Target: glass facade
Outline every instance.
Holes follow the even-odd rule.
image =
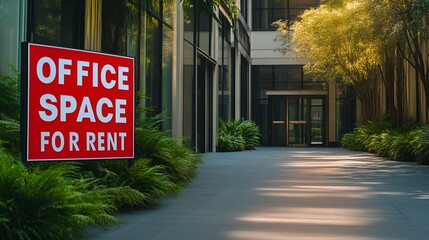
[[[201,1],[193,1],[193,7],[184,9],[184,27],[183,88],[183,129],[184,135],[188,141],[188,146],[199,152],[211,151],[213,143],[212,139],[213,121],[213,98],[213,81],[214,67],[216,63],[214,47],[214,25],[212,19],[203,14],[199,9],[205,5],[200,5]]]
[[[163,112],[165,112],[167,118],[161,127],[165,130],[170,130],[172,125],[172,48],[173,30],[171,25],[173,8],[172,1],[158,0],[160,1],[147,1],[131,0],[127,1],[119,0],[103,0],[102,4],[103,8],[102,13],[102,36],[101,41],[102,51],[115,54],[132,56],[136,58],[136,62],[139,66],[137,71],[138,85],[138,90],[144,91],[146,98],[141,103],[154,109],[149,114],[154,115]]]
[[[86,6],[84,0],[71,1],[67,0],[31,0],[29,27],[29,41],[37,43],[76,48],[83,48],[85,36],[84,24],[89,15],[85,15],[85,11],[93,13],[101,12],[101,21],[91,21],[91,29],[101,28],[99,32],[91,32],[91,38],[100,40],[100,49],[90,49],[114,54],[130,56],[136,58],[136,89],[144,92],[147,98],[139,100],[141,104],[154,109],[149,114],[155,115],[164,111],[168,117],[162,127],[165,131],[171,129],[172,83],[172,67],[173,47],[171,43],[173,38],[172,19],[174,8],[172,1],[164,0],[149,1],[141,0],[87,0],[100,3]],[[93,8],[102,8],[97,10]],[[101,26],[92,26],[97,24]]]
[[[320,2],[319,0],[252,0],[252,15],[253,31],[275,31],[275,29],[272,25],[272,23],[278,20],[286,20],[290,22],[294,21],[297,17],[299,15],[306,9],[319,6]]]

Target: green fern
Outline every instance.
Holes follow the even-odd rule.
[[[8,118],[3,120],[0,119],[0,147],[4,147],[3,148],[8,150],[9,152],[15,156],[19,156],[20,150],[20,124],[18,120],[10,119],[12,118]]]
[[[168,136],[164,133],[152,128],[136,128],[135,135],[136,143],[135,150],[137,158],[141,158],[150,159],[150,164],[153,166],[163,166],[164,170],[169,176],[171,181],[178,184],[178,188],[191,181],[197,175],[197,165],[202,162],[201,156],[184,147],[180,140],[181,139],[175,139]]]
[[[244,138],[245,142],[245,149],[250,150],[254,150],[260,143],[260,136],[261,136],[259,128],[256,124],[255,122],[248,120],[240,120],[240,126],[242,130],[242,137]]]
[[[411,150],[416,161],[421,164],[429,164],[429,126],[425,126],[425,127],[420,128],[416,131],[415,132],[414,138],[411,142],[412,150]]]
[[[74,239],[78,236],[85,236],[84,229],[89,224],[106,226],[119,223],[117,219],[112,215],[116,210],[115,206],[109,202],[108,195],[100,191],[92,191],[93,183],[92,179],[70,179],[70,176],[75,176],[78,168],[72,164],[57,165],[45,170],[36,169],[29,171],[23,166],[1,150],[0,157],[0,239]]]
[[[138,190],[143,193],[147,196],[146,202],[147,206],[151,204],[159,198],[168,196],[172,192],[176,192],[177,187],[175,183],[170,180],[168,175],[166,174],[164,166],[159,165],[157,166],[150,166],[150,159],[138,159],[132,166],[129,170],[128,176],[125,183],[130,186]]]
[[[254,149],[259,146],[260,132],[258,126],[253,121],[247,120],[235,120],[230,122],[226,122],[221,119],[219,120],[218,143],[218,151],[240,151],[245,149],[250,150]]]
[[[244,138],[240,135],[234,135],[227,133],[220,132],[218,136],[218,143],[217,150],[220,151],[241,151],[245,149],[245,142]]]
[[[19,121],[20,109],[20,97],[18,85],[20,80],[20,76],[17,69],[11,66],[10,66],[12,74],[8,75],[0,75],[0,93],[2,93],[0,100],[0,119],[7,118],[11,118]],[[2,94],[6,92],[8,94]]]

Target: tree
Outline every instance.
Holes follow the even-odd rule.
[[[398,49],[400,53],[406,60],[416,71],[423,88],[425,96],[425,119],[427,123],[429,120],[429,53],[428,49],[429,45],[429,0],[372,0],[387,10],[392,16],[392,22],[394,38],[398,40],[398,42],[403,44],[398,44]]]
[[[277,23],[280,36],[286,51],[292,49],[300,57],[309,61],[305,67],[306,73],[335,82],[337,81],[354,86],[362,107],[362,121],[367,122],[379,114],[379,79],[378,66],[382,60],[380,56],[380,44],[376,37],[377,35],[372,26],[373,22],[366,12],[362,1],[336,1],[323,4],[318,8],[304,11],[299,20],[294,22],[289,26],[287,22]],[[285,46],[293,46],[288,48]]]
[[[404,66],[405,60],[400,50],[404,44],[403,38],[398,32],[397,24],[394,16],[384,0],[367,0],[362,2],[366,12],[372,19],[373,24],[372,26],[375,30],[376,38],[380,47],[380,51],[379,53],[382,60],[378,67],[381,78],[386,90],[386,111],[391,117],[397,127],[401,125],[406,117],[406,113],[405,109],[407,108],[405,99],[407,94],[405,90],[405,72]]]

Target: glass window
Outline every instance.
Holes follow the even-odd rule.
[[[240,3],[240,12],[243,17],[246,23],[248,20],[248,0],[241,0]]]
[[[249,119],[248,118],[248,106],[249,98],[248,100],[249,95],[248,94],[249,78],[248,74],[249,66],[248,61],[243,57],[245,56],[241,56],[240,77],[240,89],[240,99],[241,97],[240,104],[240,108],[241,112],[240,114],[241,118]]]
[[[186,8],[184,11],[184,39],[188,41],[192,44],[194,43],[194,25],[195,19],[194,21],[195,13],[193,8]]]
[[[232,74],[233,70],[232,57],[232,52],[233,50],[230,41],[230,26],[228,21],[222,13],[220,13],[220,18],[222,25],[219,29],[219,81],[219,116],[223,119],[229,121],[235,110],[233,104],[234,97],[233,84],[233,78]]]
[[[131,3],[127,4],[125,1],[119,0],[103,0],[102,5],[102,41],[101,48],[102,52],[137,57],[138,53],[138,42],[137,44],[139,33],[139,9],[138,5]]]
[[[254,65],[252,68],[252,84],[254,84],[254,88],[266,90],[323,90],[326,88],[324,81],[318,81],[307,76],[303,74],[303,69],[301,65]]]
[[[274,66],[274,89],[279,90],[297,90],[302,89],[302,66],[288,66],[282,65],[284,66]]]
[[[190,142],[187,143],[189,147],[194,146],[195,138],[192,133],[193,133],[194,119],[193,107],[195,104],[194,97],[195,95],[193,91],[194,89],[194,76],[195,70],[194,72],[195,67],[194,60],[194,50],[192,45],[185,41],[184,46],[184,55],[183,78],[183,134]]]
[[[261,82],[272,82],[273,78],[273,66],[269,65],[261,65],[260,67],[259,65],[258,77],[258,81]]]
[[[275,27],[271,24],[280,19],[285,20],[292,21],[306,9],[319,6],[319,0],[253,0],[252,5],[252,10],[253,16],[252,20],[253,26],[253,30],[258,31],[274,31]]]
[[[337,141],[339,141],[344,134],[351,131],[355,127],[356,119],[356,102],[355,93],[352,87],[346,86],[337,86],[336,107],[336,125]]]
[[[162,112],[161,101],[161,81],[160,83],[161,75],[161,60],[162,55],[161,46],[162,38],[160,30],[160,23],[155,17],[147,16],[146,31],[144,37],[146,40],[146,57],[145,55],[146,71],[145,75],[146,79],[146,96],[150,99],[148,100],[149,106],[155,107],[155,111],[154,114]]]
[[[21,39],[20,35],[21,31],[20,30],[22,26],[20,24],[20,8],[23,1],[0,1],[0,74],[5,74],[10,72],[8,65],[11,64],[17,69],[19,65],[19,54],[20,42],[24,39]]]
[[[268,7],[271,8],[275,9],[278,8],[287,8],[288,0],[269,0],[268,3]]]
[[[173,25],[174,6],[173,1],[173,0],[163,0],[163,21],[171,26]]]
[[[70,0],[31,0],[31,5],[32,7],[30,24],[31,32],[30,41],[36,43],[77,48],[83,48],[84,18],[84,0],[68,1]]]
[[[209,56],[213,55],[211,49],[212,47],[212,18],[207,17],[206,15],[198,11],[196,11],[195,6],[191,8],[186,8],[184,11],[184,38],[192,44],[196,44],[200,50]],[[201,3],[198,0],[196,3],[197,4]],[[196,41],[196,43],[193,42]]]
[[[208,55],[210,55],[211,51],[211,28],[212,20],[206,16],[202,14],[199,14],[198,29],[198,47],[204,52]]]
[[[149,12],[158,17],[162,16],[161,11],[161,7],[162,1],[158,0],[148,0],[150,1],[146,1],[148,6]]]
[[[173,66],[172,68],[173,56],[173,50],[170,46],[173,41],[173,31],[171,28],[164,26],[163,29],[163,36],[162,40],[163,44],[162,61],[162,110],[165,111],[167,119],[163,123],[163,127],[162,125],[163,130],[170,130],[172,127],[172,74]]]
[[[280,19],[283,20],[287,20],[289,15],[288,13],[288,9],[282,8],[278,9],[273,9],[272,18],[271,20],[270,18],[270,21],[271,23],[276,21]]]
[[[313,7],[318,6],[320,1],[318,0],[289,0],[289,4],[290,8],[298,8],[305,9]]]

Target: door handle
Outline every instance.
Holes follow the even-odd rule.
[[[285,121],[274,121],[271,123],[276,124],[285,124]]]
[[[289,121],[290,124],[305,124],[308,122],[304,121]]]

